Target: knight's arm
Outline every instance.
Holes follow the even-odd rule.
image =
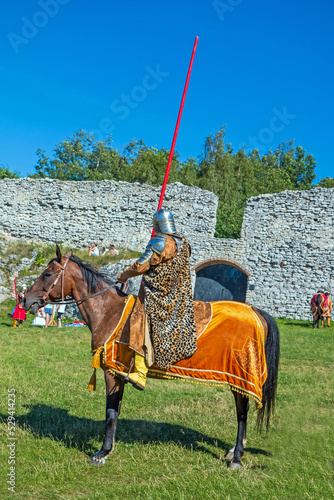
[[[168,238],[167,235],[159,234],[150,240],[143,255],[131,266],[117,276],[118,281],[123,283],[128,279],[143,274],[150,269],[151,266],[155,266],[162,262],[165,262],[174,258],[177,248],[173,238]]]
[[[138,260],[134,263],[128,268],[117,276],[117,280],[122,283],[126,282],[128,279],[142,274],[146,272],[150,267],[150,263],[151,262],[147,261],[141,264],[140,265],[139,260]]]

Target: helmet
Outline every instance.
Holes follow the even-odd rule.
[[[153,222],[154,230],[157,234],[160,233],[167,234],[171,235],[176,234],[176,230],[173,216],[170,211],[164,209],[160,209],[154,214],[153,218]]]

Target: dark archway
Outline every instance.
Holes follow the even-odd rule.
[[[193,269],[196,273],[196,278],[194,294],[194,300],[210,301],[221,300],[232,300],[242,302],[246,302],[246,294],[248,282],[250,275],[247,270],[234,261],[229,259],[209,259],[197,265]]]

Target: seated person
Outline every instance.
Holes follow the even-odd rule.
[[[89,256],[99,256],[99,254],[98,243],[93,243],[90,248],[89,252]]]
[[[109,248],[109,249],[108,253],[112,255],[119,255],[119,251],[117,250],[113,244],[111,244]]]

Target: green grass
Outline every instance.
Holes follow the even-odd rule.
[[[333,354],[334,327],[314,331],[308,322],[280,320],[281,340],[281,358],[276,413],[268,434],[257,435],[255,428],[256,414],[253,403],[249,413],[248,440],[243,460],[244,468],[239,471],[228,471],[224,455],[234,443],[236,435],[236,420],[233,398],[228,390],[173,381],[149,380],[146,390],[142,393],[126,386],[118,428],[116,449],[103,468],[88,467],[89,457],[101,447],[104,430],[105,397],[102,372],[98,374],[97,389],[95,393],[86,390],[91,373],[90,334],[87,328],[42,329],[26,324],[21,328],[11,329],[12,320],[6,315],[11,308],[8,302],[0,306],[1,353],[1,463],[0,498],[39,499],[204,499],[333,499],[333,389],[334,385]],[[7,493],[6,476],[8,472],[7,423],[7,390],[13,387],[16,391],[16,494]]]

